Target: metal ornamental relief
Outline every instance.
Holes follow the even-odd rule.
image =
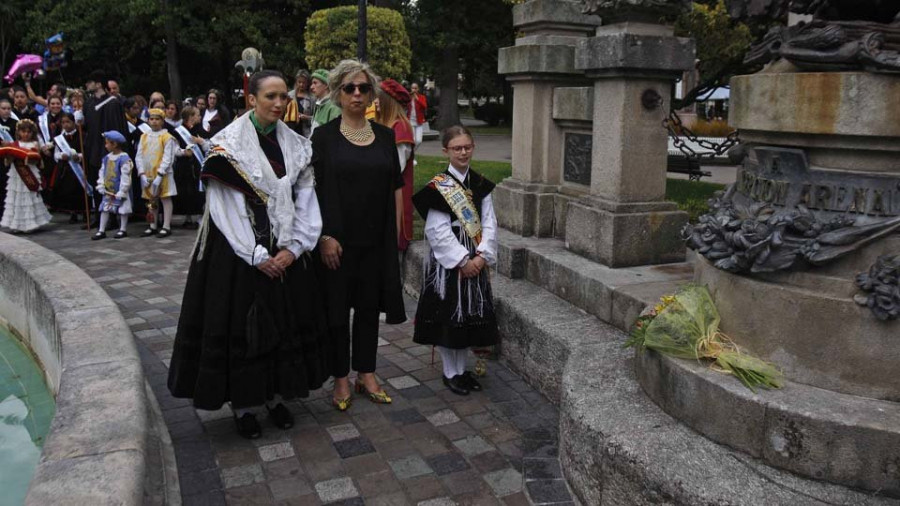
[[[572,133],[565,133],[565,139],[563,177],[565,181],[589,186],[591,182],[592,144],[592,135],[588,134]]]
[[[873,72],[900,72],[900,2],[893,0],[729,0],[729,10],[735,17],[752,16],[780,15],[786,10],[799,14],[811,15],[813,20],[786,27],[780,26],[773,27],[759,44],[752,47],[745,58],[747,64],[763,64],[782,58],[804,70],[821,71],[834,71],[862,69]]]
[[[861,292],[853,298],[858,304],[868,307],[877,318],[883,321],[900,319],[900,255],[893,256],[885,255],[878,258],[868,271],[857,275],[856,282]]]
[[[819,265],[841,257],[900,229],[900,178],[887,176],[859,176],[810,168],[804,152],[798,149],[767,147],[757,147],[737,174],[736,183],[710,201],[710,212],[700,217],[699,223],[685,227],[683,234],[688,246],[709,260],[718,268],[731,272],[769,272],[789,269],[801,262]]]

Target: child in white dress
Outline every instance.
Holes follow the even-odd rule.
[[[4,155],[10,167],[8,174],[7,191],[2,219],[0,219],[0,226],[9,228],[13,233],[21,233],[30,232],[49,222],[52,218],[41,197],[41,178],[39,168],[42,162],[37,139],[37,126],[32,120],[21,119],[16,126],[16,142],[4,148]]]

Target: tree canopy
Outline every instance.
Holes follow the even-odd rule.
[[[315,11],[308,21],[305,34],[306,61],[312,68],[333,68],[340,60],[357,57],[357,49],[358,11],[356,6],[342,6]],[[377,74],[385,78],[389,77],[401,80],[406,78],[410,71],[411,48],[403,18],[400,12],[385,8],[367,7],[367,60]]]

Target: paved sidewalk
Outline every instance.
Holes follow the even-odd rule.
[[[298,423],[289,431],[277,430],[261,414],[264,436],[251,442],[236,435],[229,408],[214,412],[196,411],[187,401],[171,398],[166,387],[167,368],[172,348],[194,232],[177,229],[170,239],[137,238],[143,224],[129,226],[131,237],[121,240],[90,241],[88,233],[61,222],[67,219],[59,214],[45,230],[25,237],[60,253],[92,276],[118,304],[137,342],[147,377],[159,401],[174,444],[184,504],[398,505],[505,504],[573,504],[559,467],[557,439],[558,411],[543,397],[498,362],[489,363],[484,392],[462,397],[449,393],[442,384],[438,355],[433,366],[431,348],[412,343],[412,324],[381,325],[377,374],[395,403],[382,407],[358,396],[349,412],[339,413],[330,406],[330,386],[314,393],[311,398],[289,403]],[[415,302],[409,301],[406,309],[413,315]]]

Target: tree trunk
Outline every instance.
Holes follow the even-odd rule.
[[[174,20],[168,6],[168,0],[162,0],[163,13],[165,17],[164,26],[166,46],[166,53],[167,71],[170,88],[170,93],[173,100],[180,102],[182,99],[182,86],[179,65],[177,40]]]
[[[459,68],[458,47],[454,45],[447,45],[442,52],[442,60],[438,72],[438,78],[437,85],[440,90],[440,100],[438,112],[438,128],[441,129],[460,123],[458,107],[458,80]]]

